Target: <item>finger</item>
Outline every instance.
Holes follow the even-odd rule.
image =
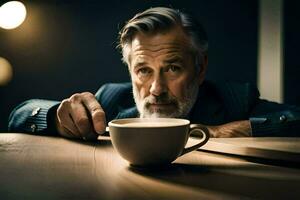
[[[105,132],[106,124],[106,119],[105,114],[101,106],[97,100],[96,100],[95,96],[90,93],[86,93],[85,96],[86,97],[82,99],[84,105],[89,112],[91,116],[94,130],[99,134],[101,134]]]
[[[77,139],[82,138],[78,135],[76,135],[69,130],[65,127],[60,127],[64,130],[62,130],[62,134],[60,134],[67,138],[73,139]]]
[[[79,131],[81,137],[85,137],[85,135],[92,131],[92,128],[90,120],[88,116],[88,114],[84,106],[81,102],[75,102],[77,103],[72,103],[71,106],[70,114],[75,125]]]
[[[79,131],[75,125],[71,117],[70,112],[71,106],[70,108],[70,103],[66,100],[64,100],[61,104],[57,111],[57,119],[60,126],[60,127],[64,129],[60,131],[64,134],[70,134],[75,138],[79,138],[80,136]]]

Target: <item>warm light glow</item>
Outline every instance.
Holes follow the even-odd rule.
[[[26,16],[26,9],[23,3],[22,3],[18,1],[11,1],[4,4],[0,7],[0,27],[1,27],[5,29],[13,29],[19,26],[25,20]]]
[[[5,85],[11,80],[13,75],[12,68],[11,64],[4,58],[0,57],[0,86],[4,86]]]

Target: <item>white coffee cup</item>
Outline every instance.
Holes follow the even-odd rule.
[[[128,118],[126,119],[116,119],[109,122],[109,130],[112,143],[114,147],[120,155],[132,165],[137,166],[153,166],[169,164],[170,163],[180,156],[197,149],[205,144],[209,138],[209,132],[206,127],[196,124],[190,124],[190,121],[185,119],[167,118]],[[187,148],[185,146],[190,135],[198,131],[197,135],[202,135],[199,142],[197,144]]]

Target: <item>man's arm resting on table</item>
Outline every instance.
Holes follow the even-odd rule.
[[[53,135],[57,135],[54,118],[55,113],[58,106],[60,102],[56,101],[36,99],[31,99],[33,100],[28,100],[22,103],[15,108],[11,113],[9,117],[8,126],[8,130],[11,132],[40,133]],[[51,117],[48,116],[51,115]]]
[[[211,137],[246,137],[250,136],[257,137],[300,137],[300,110],[298,107],[275,103],[271,102],[263,101],[261,102],[265,105],[264,109],[256,110],[252,116],[247,120],[235,121],[228,123],[220,125],[214,126],[207,126],[211,133]]]
[[[211,137],[219,138],[238,137],[247,137],[251,136],[251,125],[249,120],[243,120],[241,121],[236,121],[228,123],[222,125],[214,126],[207,126],[208,129],[210,133]]]
[[[252,135],[254,137],[300,137],[300,108],[298,107],[285,104],[281,104],[264,100],[258,100],[258,101],[251,110],[249,119],[251,123]]]
[[[60,102],[45,100],[40,100],[38,99],[25,101],[14,109],[10,115],[8,128],[10,132],[16,132],[35,133],[42,134],[61,135],[61,136],[73,139],[97,140],[98,134],[105,133],[106,121],[104,111],[94,95],[88,92],[84,92],[82,93],[77,93],[66,99]]]
[[[300,113],[296,108],[290,107],[294,109],[289,109],[277,112],[275,112],[263,115],[259,115],[256,117],[252,117],[248,120],[235,121],[221,125],[213,126],[207,126],[211,134],[211,137],[247,137],[251,136],[256,137],[300,137]]]
[[[131,94],[131,89],[130,84],[126,83],[124,84],[106,84],[100,87],[95,96],[86,92],[75,94],[61,102],[55,101],[37,99],[27,100],[16,107],[10,114],[8,125],[8,130],[12,132],[37,133],[42,134],[61,135],[66,136],[65,134],[61,134],[61,126],[58,126],[59,121],[63,120],[63,125],[70,125],[71,124],[64,121],[67,115],[72,113],[73,114],[72,118],[74,123],[78,122],[76,129],[76,135],[78,135],[77,127],[82,127],[81,125],[86,125],[87,118],[80,112],[85,110],[81,104],[84,102],[88,116],[90,113],[94,123],[98,119],[102,119],[102,123],[96,124],[95,129],[98,133],[105,129],[106,120],[104,118],[104,108],[108,112],[107,119],[111,120],[118,115],[118,106],[114,106],[119,103],[120,99],[124,102],[123,94]],[[95,109],[95,105],[103,111],[100,117],[97,114],[100,109]],[[83,130],[81,136],[86,138],[86,132],[95,132]],[[75,112],[69,113],[70,109]],[[69,130],[73,127],[68,126]],[[56,119],[61,116],[60,120]],[[101,101],[102,105],[98,105]],[[129,97],[124,99],[130,99]],[[100,107],[103,105],[103,109]],[[82,126],[87,127],[89,126]]]
[[[227,133],[225,134],[220,133],[215,135],[223,135],[227,136],[230,135],[234,136],[239,135],[243,135],[248,130],[247,125],[249,128],[249,123],[238,121],[241,120],[249,120],[251,129],[251,136],[256,137],[300,137],[300,108],[295,106],[268,101],[260,98],[260,94],[256,87],[250,84],[226,84],[222,86],[221,93],[224,98],[224,107],[227,108],[228,115],[225,119],[232,121],[237,121],[237,122],[220,125],[216,130],[223,130]],[[237,126],[242,131],[240,134],[240,131],[234,130]],[[228,132],[232,132],[232,134],[228,134]]]

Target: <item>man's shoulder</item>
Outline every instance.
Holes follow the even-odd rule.
[[[209,80],[204,83],[207,91],[213,91],[209,93],[214,95],[223,105],[226,112],[235,117],[241,117],[248,113],[251,108],[258,100],[260,95],[258,90],[255,85],[248,82],[226,81],[213,81]]]
[[[260,96],[259,92],[256,86],[255,85],[248,82],[228,81],[219,81],[207,80],[204,82],[205,86],[206,87],[215,90],[215,92],[221,96],[222,97],[243,97],[245,98],[254,97],[256,98]]]

